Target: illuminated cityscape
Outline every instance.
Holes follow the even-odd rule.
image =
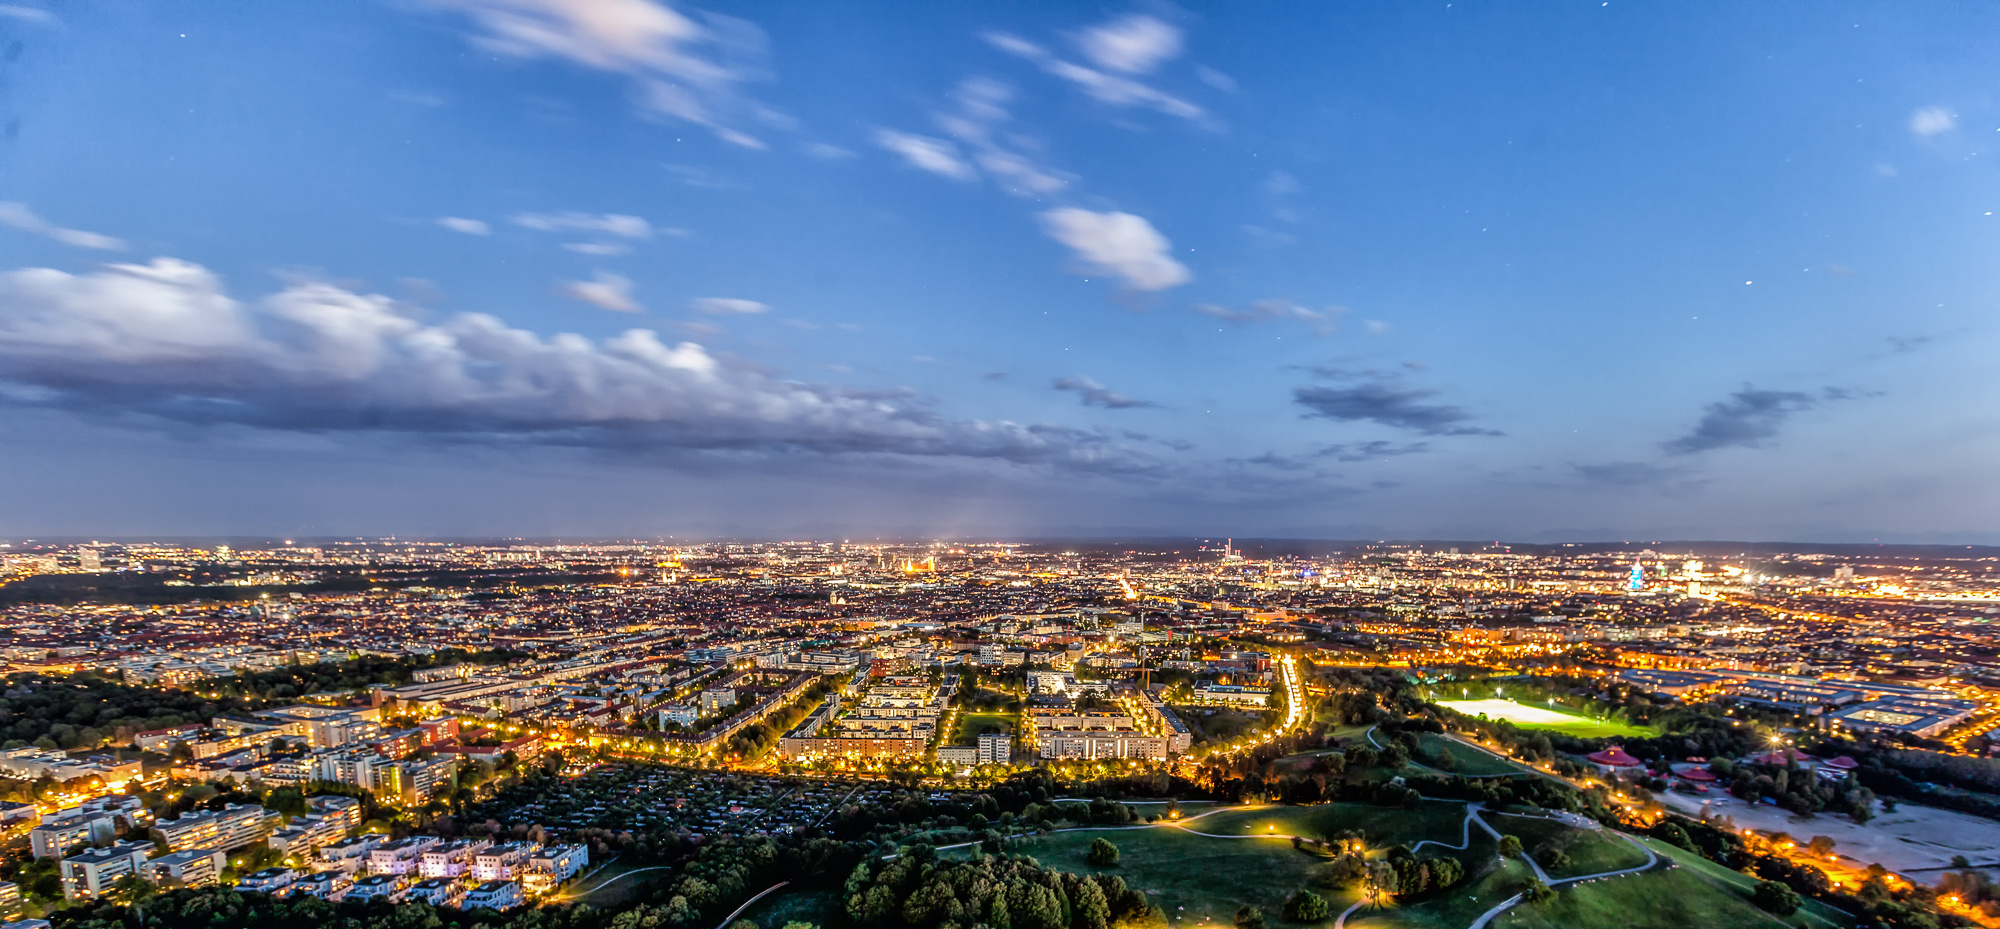
[[[748,3],[741,0],[365,0],[338,4],[0,0],[0,929],[2000,929],[2000,378],[2000,97],[2000,4],[1581,2]]]

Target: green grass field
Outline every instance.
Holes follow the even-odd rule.
[[[1725,927],[1732,929],[1777,929],[1791,925],[1751,904],[1736,892],[1684,867],[1559,887],[1556,897],[1542,904],[1523,903],[1504,913],[1491,924],[1499,929],[1649,929],[1653,927]]]
[[[1438,734],[1422,733],[1418,735],[1419,749],[1415,760],[1427,766],[1457,774],[1477,777],[1528,773],[1525,769],[1490,753]],[[1440,752],[1449,752],[1450,765],[1441,764]]]
[[[1635,725],[1621,718],[1599,719],[1547,706],[1526,705],[1503,699],[1484,699],[1480,700],[1438,700],[1438,705],[1472,716],[1485,716],[1490,719],[1507,721],[1520,728],[1557,731],[1581,738],[1627,737],[1640,738],[1657,736],[1658,731],[1650,727]]]
[[[1374,848],[1429,839],[1456,844],[1462,835],[1463,804],[1428,800],[1415,811],[1350,804],[1227,808],[1195,820],[1187,827],[1075,830],[1015,842],[1008,853],[1031,855],[1050,868],[1081,873],[1117,873],[1164,909],[1172,929],[1228,929],[1238,906],[1257,905],[1277,929],[1298,925],[1279,918],[1284,899],[1295,890],[1308,887],[1328,898],[1336,915],[1356,901],[1356,890],[1325,887],[1329,862],[1312,852],[1295,849],[1283,835],[1329,836],[1353,829],[1365,834]],[[1682,867],[1561,886],[1556,898],[1542,905],[1521,904],[1493,923],[1508,929],[1675,929],[1692,926],[1839,929],[1846,923],[1815,903],[1786,923],[1758,910],[1746,900],[1755,880],[1651,841],[1649,846],[1682,862]],[[1444,893],[1357,911],[1347,924],[1355,929],[1461,929],[1524,886],[1531,873],[1520,860],[1499,861],[1493,838],[1474,827],[1466,851],[1427,846],[1417,852],[1422,857],[1451,854],[1467,866],[1467,881]],[[1561,844],[1574,861],[1556,876],[1613,870],[1643,863],[1644,855],[1614,835],[1573,829],[1556,822],[1495,816],[1490,819],[1500,831],[1519,835],[1530,849],[1542,843]],[[769,928],[797,918],[823,925],[842,904],[833,895],[801,893],[766,901],[746,916]],[[1094,868],[1086,858],[1090,843],[1101,836],[1120,848],[1120,864],[1110,868]],[[967,847],[943,853],[961,857],[978,853]]]
[[[1661,855],[1672,859],[1683,867],[1731,888],[1746,897],[1753,892],[1760,880],[1709,860],[1693,852],[1648,837],[1639,837],[1639,841]],[[1838,929],[1853,923],[1845,914],[1817,901],[1808,899],[1800,911],[1791,918],[1796,923],[1802,923],[1811,929]]]
[[[1269,806],[1226,809],[1189,822],[1187,828],[1204,833],[1232,836],[1265,835],[1296,835],[1312,838],[1329,838],[1349,829],[1360,832],[1372,846],[1384,846],[1433,840],[1456,845],[1464,835],[1465,804],[1454,801],[1425,801],[1414,811],[1356,803],[1330,803],[1307,806]]]
[[[1645,864],[1646,855],[1615,834],[1571,828],[1555,820],[1494,814],[1487,814],[1485,820],[1502,833],[1515,835],[1521,840],[1524,851],[1540,860],[1540,854],[1546,849],[1560,849],[1570,858],[1570,864],[1560,868],[1545,868],[1552,878],[1560,879],[1636,867]]]
[[[944,744],[959,745],[968,745],[975,744],[977,735],[988,726],[997,727],[999,731],[1009,733],[1013,732],[1019,720],[1019,714],[1005,712],[977,713],[967,712],[959,715],[950,741]]]

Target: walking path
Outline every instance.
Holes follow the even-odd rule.
[[[725,929],[752,905],[765,896],[787,885],[790,881],[782,881],[752,897],[734,911],[719,924],[718,929]]]

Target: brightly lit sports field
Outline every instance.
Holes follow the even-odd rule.
[[[1657,734],[1655,730],[1615,719],[1609,720],[1595,719],[1546,707],[1525,705],[1509,699],[1438,701],[1438,705],[1472,716],[1484,715],[1490,719],[1507,721],[1518,727],[1553,730],[1583,738],[1614,737],[1618,736],[1649,737]]]

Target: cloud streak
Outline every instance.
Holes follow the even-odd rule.
[[[628,277],[599,271],[593,281],[566,281],[559,291],[562,295],[615,312],[628,313],[639,313],[643,308],[631,297],[635,285]]]
[[[1082,405],[1115,410],[1159,407],[1156,403],[1137,399],[1117,393],[1088,377],[1057,378],[1053,383],[1054,390],[1076,393]]]
[[[1114,106],[1143,108],[1205,125],[1209,122],[1207,111],[1196,104],[1156,89],[1124,74],[1084,66],[1057,56],[1041,45],[1008,32],[987,33],[985,39],[994,47],[1032,63],[1046,73],[1068,82],[1095,100]],[[1141,54],[1110,51],[1107,57],[1127,64],[1145,60]]]
[[[61,227],[49,222],[41,217],[26,205],[18,202],[0,202],[0,223],[23,231],[44,236],[67,245],[90,249],[120,251],[125,249],[126,245],[122,240],[108,235]]]
[[[1194,312],[1236,325],[1245,325],[1274,320],[1293,320],[1305,323],[1318,335],[1327,336],[1337,332],[1337,319],[1349,312],[1346,307],[1330,306],[1323,310],[1313,310],[1283,299],[1271,299],[1254,302],[1247,310],[1237,310],[1215,304],[1199,304],[1194,307]]]
[[[1407,385],[1398,377],[1370,372],[1351,372],[1335,369],[1318,369],[1314,372],[1324,378],[1349,381],[1343,385],[1310,385],[1294,388],[1293,400],[1310,411],[1304,416],[1346,422],[1368,422],[1434,436],[1471,435],[1497,436],[1503,433],[1470,425],[1474,417],[1459,406],[1434,402],[1439,390]]]
[[[630,239],[649,239],[654,233],[652,225],[642,217],[620,214],[597,214],[570,211],[558,213],[523,213],[515,215],[511,221],[517,225],[538,231],[561,232],[590,232],[612,235]]]
[[[600,341],[566,333],[544,336],[508,326],[490,314],[464,313],[436,325],[419,322],[397,301],[320,282],[298,283],[252,304],[230,298],[212,271],[188,262],[162,257],[148,264],[114,264],[84,275],[37,267],[0,273],[0,380],[12,385],[0,397],[83,412],[140,414],[193,423],[233,423],[276,430],[399,432],[506,442],[647,449],[802,451],[993,459],[1082,470],[1142,473],[1159,470],[1160,462],[1092,432],[1058,426],[946,419],[902,392],[862,392],[785,380],[687,341],[668,345],[653,331],[636,328]]]

